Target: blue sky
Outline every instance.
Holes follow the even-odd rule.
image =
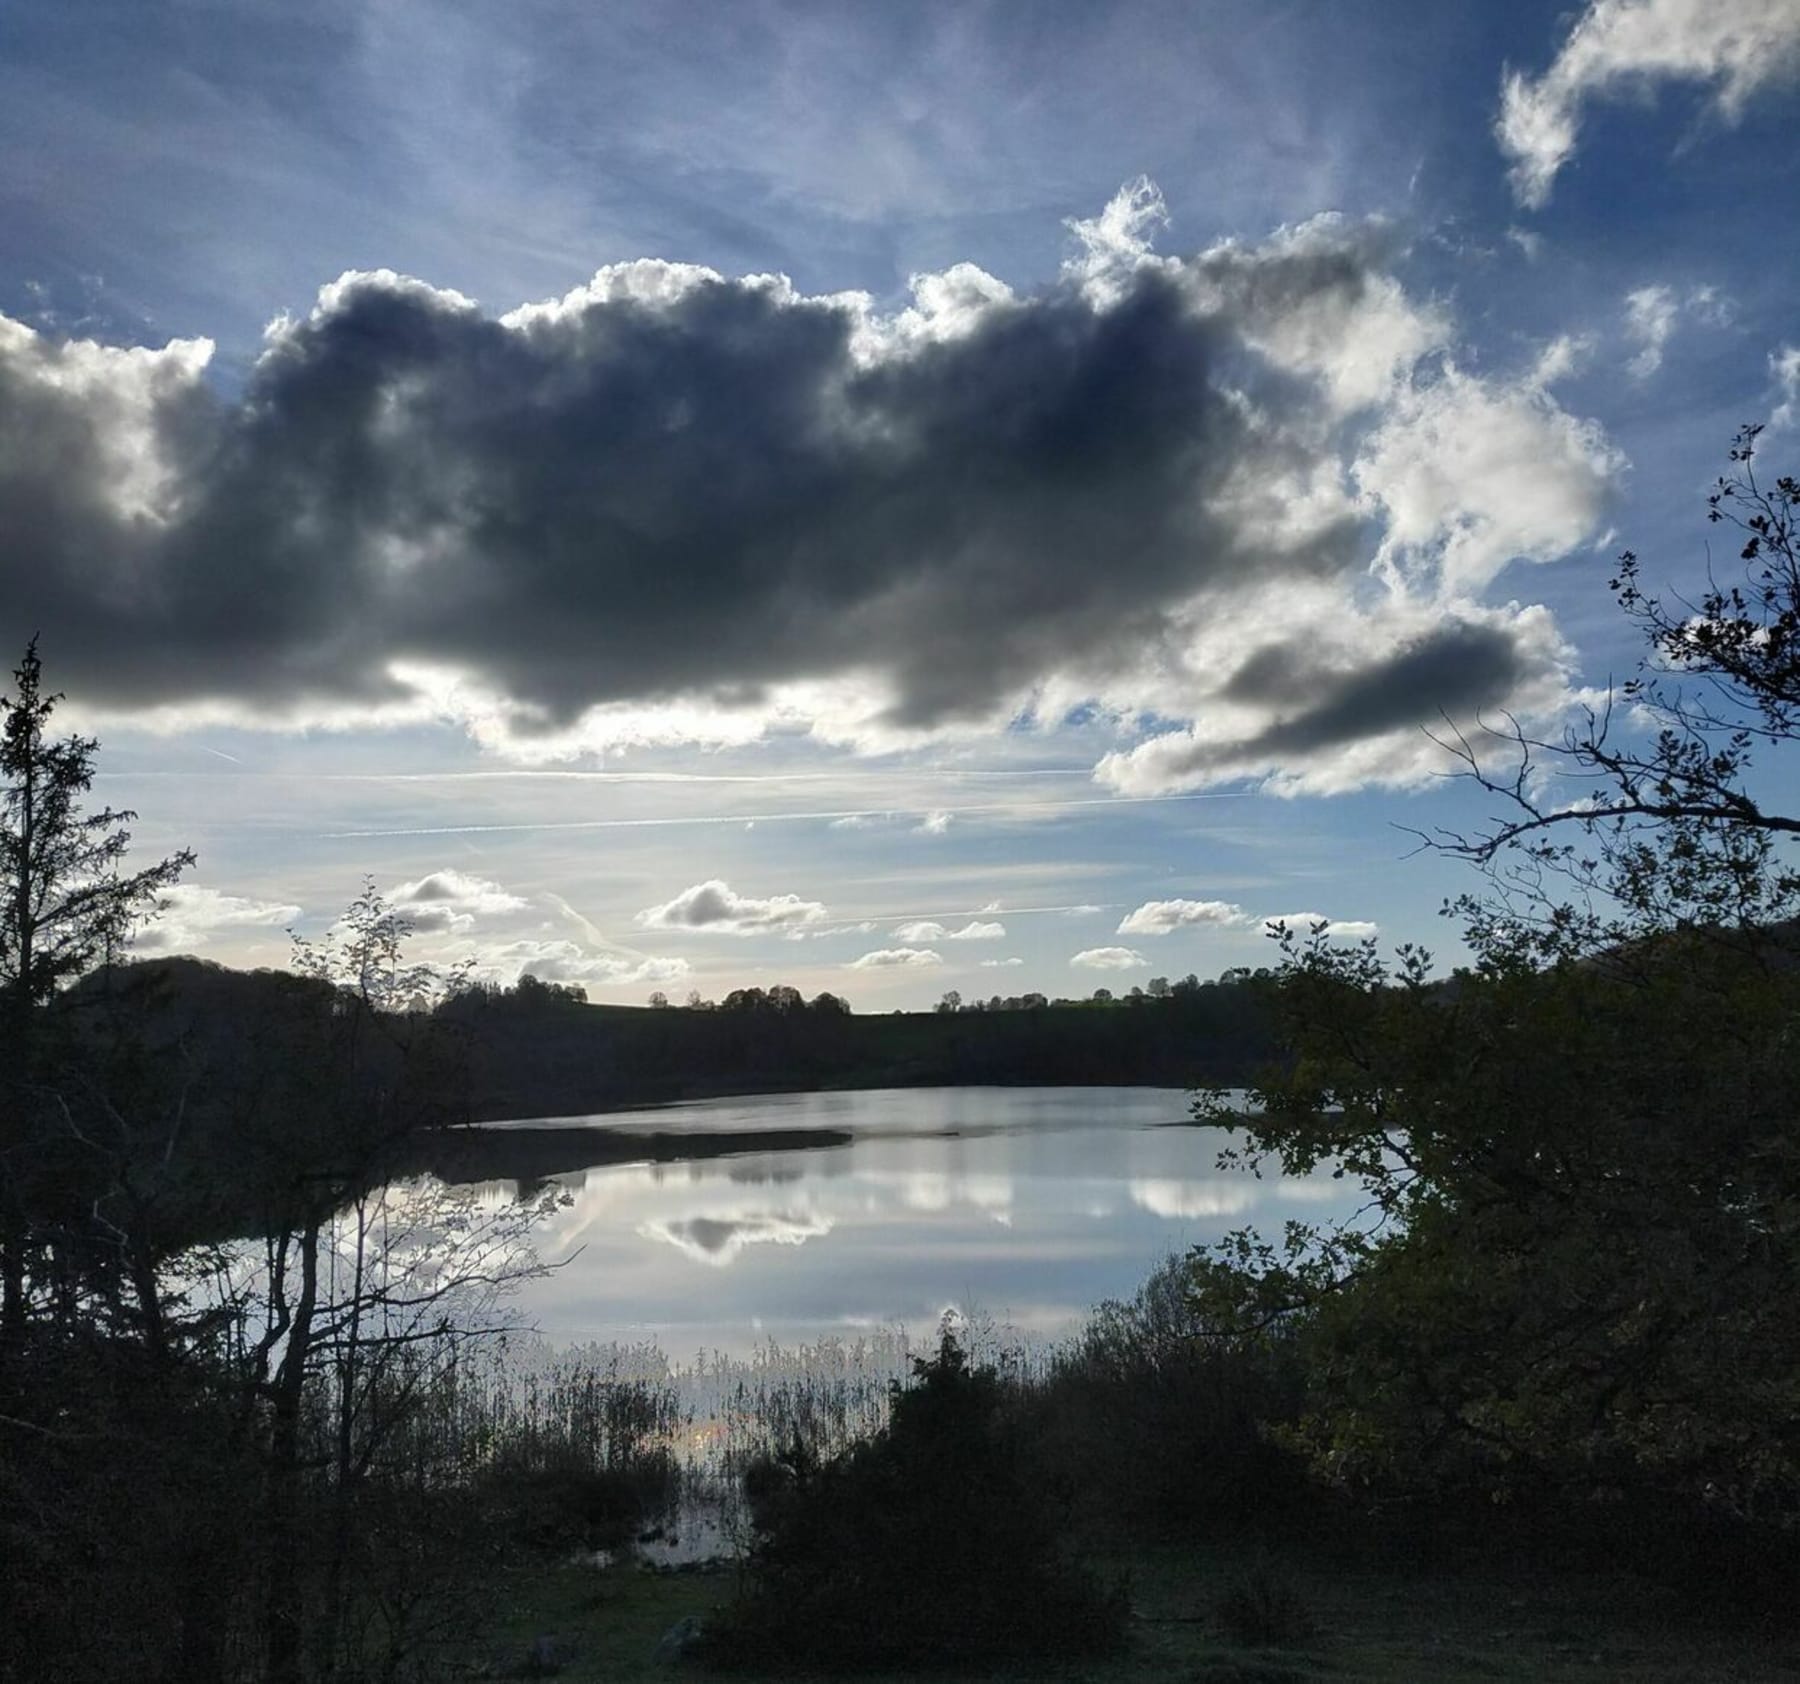
[[[288,924],[318,929],[366,874],[416,908],[422,952],[581,981],[603,1000],[787,981],[877,1010],[962,994],[1077,993],[1260,961],[1267,915],[1312,913],[1455,952],[1436,908],[1466,874],[1411,849],[1403,830],[1478,820],[1421,728],[1511,710],[1547,731],[1637,658],[1604,584],[1627,542],[1657,586],[1690,587],[1706,566],[1703,498],[1739,422],[1770,417],[1769,466],[1791,467],[1800,392],[1793,199],[1800,184],[1800,2],[1619,0],[1588,5],[320,5],[15,4],[0,30],[0,637],[13,649],[35,630],[146,849],[194,845],[200,864],[145,948],[280,963]]]

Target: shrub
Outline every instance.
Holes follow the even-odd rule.
[[[1237,1643],[1258,1647],[1295,1647],[1309,1642],[1316,1634],[1316,1625],[1302,1595],[1291,1579],[1276,1571],[1267,1561],[1258,1561],[1222,1593],[1214,1607],[1214,1615],[1227,1636]]]
[[[1191,1305],[1188,1260],[1171,1256],[1130,1300],[1103,1303],[1058,1361],[1028,1404],[1047,1463],[1071,1476],[1085,1509],[1097,1518],[1143,1530],[1239,1538],[1245,1530],[1278,1527],[1303,1506],[1310,1515],[1320,1501],[1301,1457],[1277,1444],[1269,1430],[1297,1419],[1302,1404],[1301,1375],[1293,1354],[1281,1336],[1222,1340]]]
[[[966,1665],[1108,1651],[1122,1641],[1126,1609],[1122,1592],[1107,1590],[1066,1556],[1042,1484],[1029,1476],[1003,1407],[1001,1383],[991,1371],[975,1369],[948,1328],[933,1359],[915,1361],[915,1383],[895,1394],[890,1425],[874,1439],[823,1465],[793,1456],[764,1471],[755,1502],[763,1529],[750,1558],[744,1593],[710,1630],[702,1652],[719,1664],[834,1671]]]

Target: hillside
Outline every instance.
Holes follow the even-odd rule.
[[[438,1009],[457,1029],[467,1073],[467,1110],[474,1120],[568,1115],[736,1093],[945,1085],[1192,1085],[1244,1082],[1272,1050],[1260,990],[1241,982],[1219,982],[1135,1002],[1042,1004],[1014,1010],[873,1014],[768,1007],[695,1009],[596,1005],[547,991],[461,995]],[[109,990],[151,1004],[139,1021],[152,1042],[179,1042],[209,1064],[251,1058],[270,1021],[300,1000],[307,986],[280,972],[239,972],[190,957],[129,963],[84,982],[72,1003],[91,1004]]]

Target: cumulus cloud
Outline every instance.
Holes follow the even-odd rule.
[[[803,295],[785,280],[647,261],[611,266],[567,296],[493,317],[462,296],[384,271],[342,276],[305,316],[276,323],[240,394],[209,385],[205,341],[132,351],[0,327],[0,642],[41,631],[60,678],[87,706],[159,725],[213,717],[275,725],[453,718],[484,745],[529,761],[633,744],[746,744],[778,730],[867,750],[1065,716],[1082,704],[1127,732],[1144,716],[1197,727],[1117,772],[1119,785],[1272,775],[1294,787],[1420,778],[1416,726],[1444,709],[1502,704],[1527,717],[1564,700],[1565,653],[1543,612],[1479,600],[1507,562],[1565,554],[1585,537],[1618,462],[1597,430],[1562,411],[1538,380],[1470,377],[1453,364],[1454,324],[1394,278],[1394,231],[1332,217],[1179,257],[1154,253],[1161,199],[1140,182],[1075,231],[1081,250],[1060,282],[1026,295],[966,264],[914,279],[911,303],[885,315],[863,294]],[[1296,692],[1275,698],[1258,674],[1293,671]]]
[[[419,932],[467,933],[479,919],[523,910],[528,903],[496,882],[446,868],[393,888],[387,898]]]
[[[908,967],[934,966],[942,964],[941,955],[931,949],[901,948],[881,949],[864,953],[845,967],[857,970]]]
[[[1466,724],[1487,710],[1505,707],[1522,716],[1548,717],[1563,707],[1574,656],[1544,608],[1463,611],[1463,615],[1435,617],[1421,607],[1379,616],[1310,614],[1298,599],[1295,618],[1309,633],[1271,628],[1269,641],[1222,664],[1223,678],[1189,728],[1157,733],[1135,747],[1105,755],[1095,770],[1100,782],[1129,795],[1153,795],[1253,777],[1278,795],[1341,793],[1368,783],[1421,784],[1443,774],[1448,759],[1426,731],[1447,718]]]
[[[953,930],[934,920],[920,920],[898,926],[893,932],[895,939],[908,943],[921,943],[937,941],[979,941],[1003,939],[1007,933],[1004,925],[998,922],[975,920]]]
[[[1509,178],[1519,203],[1536,208],[1548,201],[1555,178],[1575,152],[1584,108],[1589,101],[1652,88],[1665,81],[1698,82],[1708,86],[1715,111],[1732,122],[1756,93],[1800,76],[1800,10],[1789,0],[1590,0],[1547,71],[1536,79],[1514,70],[1504,75],[1496,134],[1502,150],[1512,161]]]
[[[1330,937],[1360,940],[1379,934],[1379,926],[1374,922],[1363,920],[1333,920],[1313,911],[1271,915],[1259,920],[1265,930],[1271,930],[1278,925],[1284,925],[1297,935],[1308,935],[1315,925],[1322,923],[1328,924],[1327,933]]]
[[[668,902],[637,913],[635,921],[642,927],[663,930],[748,935],[790,931],[825,920],[827,907],[792,894],[782,894],[763,899],[739,895],[725,881],[714,879],[692,886]]]
[[[1243,909],[1234,903],[1211,900],[1171,899],[1144,903],[1125,916],[1118,926],[1118,933],[1136,935],[1167,935],[1178,929],[1196,926],[1236,926],[1248,921]]]
[[[302,916],[300,906],[227,893],[201,885],[183,884],[169,888],[158,895],[158,915],[138,931],[131,945],[140,954],[194,952],[222,933],[255,929],[286,928]]]
[[[1141,954],[1132,949],[1118,946],[1108,946],[1084,950],[1073,955],[1069,962],[1072,967],[1106,970],[1122,970],[1148,966],[1148,960]]]
[[[1263,930],[1284,922],[1297,931],[1306,932],[1324,916],[1313,912],[1256,916],[1234,903],[1177,899],[1144,903],[1126,916],[1117,928],[1120,934],[1163,936],[1184,928],[1201,927],[1240,929],[1254,926]],[[1363,920],[1328,920],[1331,935],[1358,939],[1378,933],[1378,925]],[[1098,951],[1120,954],[1125,949],[1107,949]]]
[[[949,811],[935,810],[928,813],[924,819],[915,827],[916,833],[937,836],[945,835],[954,817]]]
[[[672,982],[685,978],[691,972],[687,960],[615,953],[594,954],[573,940],[526,938],[480,948],[475,955],[475,974],[484,979],[511,984],[527,972],[546,982],[552,981],[606,987]]]
[[[1024,960],[1016,955],[1002,958],[981,960],[981,968],[991,969],[1012,968],[1022,967]]]

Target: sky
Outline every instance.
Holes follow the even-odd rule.
[[[1627,545],[1659,592],[1693,591],[1710,561],[1704,500],[1739,424],[1763,420],[1766,471],[1791,470],[1800,423],[1800,0],[1385,3],[459,3],[455,0],[11,0],[0,23],[0,651],[36,636],[65,721],[101,738],[99,796],[132,810],[143,857],[191,845],[199,861],[137,948],[277,965],[371,879],[414,920],[414,952],[507,983],[526,971],[622,1004],[784,982],[874,1011],[1036,991],[1059,997],[1268,962],[1267,919],[1327,917],[1340,934],[1461,951],[1439,907],[1474,881],[1414,833],[1475,828],[1488,810],[1432,738],[1510,716],[1552,736],[1634,670],[1639,649],[1606,584]]]

